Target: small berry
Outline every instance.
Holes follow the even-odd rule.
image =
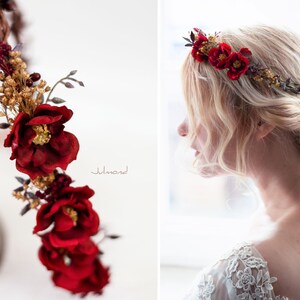
[[[30,76],[31,80],[35,82],[36,81],[38,81],[41,77],[42,76],[38,73],[34,73],[30,74]]]
[[[29,78],[29,79],[26,80],[26,86],[31,87],[33,84],[33,80]]]

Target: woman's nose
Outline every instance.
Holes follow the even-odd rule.
[[[188,125],[186,121],[186,119],[178,126],[177,131],[180,136],[187,136],[188,132]]]

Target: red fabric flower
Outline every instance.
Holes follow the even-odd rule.
[[[219,48],[213,48],[209,51],[208,56],[209,63],[216,68],[216,69],[221,70],[227,67],[228,63],[228,58],[231,52],[231,48],[228,44],[224,43],[220,43],[218,47]]]
[[[194,58],[199,62],[201,62],[207,59],[207,56],[201,52],[201,48],[203,45],[203,43],[208,41],[207,37],[204,35],[198,32],[198,37],[196,41],[193,44],[192,52],[191,53]]]
[[[96,244],[90,239],[88,239],[74,247],[60,248],[55,248],[51,243],[49,237],[49,233],[42,236],[42,242],[43,244],[39,251],[39,256],[40,260],[46,267],[49,270],[56,271],[53,275],[53,280],[56,285],[69,290],[74,293],[81,293],[84,295],[90,292],[100,293],[101,295],[103,287],[109,282],[109,277],[108,268],[103,267],[98,257],[100,252]]]
[[[93,262],[98,256],[100,252],[96,244],[89,238],[78,244],[79,245],[63,248],[57,248],[52,245],[49,238],[49,233],[41,236],[43,244],[39,250],[39,258],[41,262],[45,265],[48,270],[52,270],[59,271],[64,273],[70,277],[77,279],[81,279],[85,277],[90,275],[93,270],[92,266]]]
[[[89,276],[84,278],[80,280],[75,280],[71,277],[70,277],[65,273],[57,271],[54,271],[52,279],[56,286],[58,286],[68,290],[74,293],[79,293],[83,296],[86,296],[88,293],[93,292],[97,294],[102,294],[103,287],[109,283],[109,268],[104,267],[98,259],[95,259],[92,265],[92,272]]]
[[[76,137],[71,133],[64,131],[64,123],[68,121],[72,116],[73,112],[65,106],[58,107],[47,104],[40,104],[35,110],[32,119],[28,114],[21,112],[17,115],[10,133],[5,140],[4,147],[12,147],[12,151],[11,160],[16,159],[16,167],[20,172],[28,174],[31,179],[41,176],[45,176],[52,172],[58,167],[65,170],[70,162],[76,159],[79,148],[79,143]]]
[[[81,187],[72,187],[68,186],[62,189],[61,189],[54,202],[51,202],[43,204],[38,211],[36,219],[37,223],[33,231],[35,233],[47,229],[54,222],[54,226],[52,230],[49,234],[49,240],[54,247],[71,247],[77,245],[98,232],[100,220],[97,213],[92,209],[92,204],[88,199],[94,195],[94,191],[87,186]]]
[[[243,74],[245,74],[248,69],[249,65],[249,61],[247,57],[245,56],[248,56],[252,54],[250,50],[246,48],[242,48],[238,53],[236,52],[232,52],[228,58],[228,65],[229,71],[228,69],[227,76],[232,80],[237,80]]]

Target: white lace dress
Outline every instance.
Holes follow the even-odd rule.
[[[271,278],[268,270],[267,263],[252,243],[246,242],[237,246],[222,258],[214,264],[206,267],[197,276],[184,300],[270,300],[288,300],[288,298],[274,294],[273,285],[277,280],[276,276]]]

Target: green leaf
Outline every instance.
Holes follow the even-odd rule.
[[[112,235],[107,235],[108,238],[112,239],[116,239],[120,238],[120,236],[115,234],[110,234]]]
[[[21,177],[16,176],[15,179],[16,177],[16,179],[19,183],[24,184],[25,180]]]
[[[68,88],[74,88],[73,84],[72,84],[69,82],[64,82],[63,84]]]
[[[24,190],[24,188],[25,187],[21,186],[19,187],[15,189],[14,188],[14,192],[20,192]]]
[[[195,40],[195,36],[193,32],[191,30],[191,32],[190,36],[192,41],[194,42]]]
[[[26,204],[25,208],[24,206],[20,213],[22,217],[24,215],[31,209],[30,204],[29,202],[28,204]]]
[[[34,193],[30,192],[25,192],[24,194],[27,198],[27,196],[32,199],[39,199]]]
[[[53,97],[53,98],[48,101],[50,101],[56,104],[60,104],[66,102],[66,100],[64,100],[61,98],[57,97]]]
[[[71,76],[76,74],[77,72],[77,70],[72,70],[69,74],[68,76]]]
[[[183,39],[190,43],[191,43],[191,40],[187,38],[183,37]]]

